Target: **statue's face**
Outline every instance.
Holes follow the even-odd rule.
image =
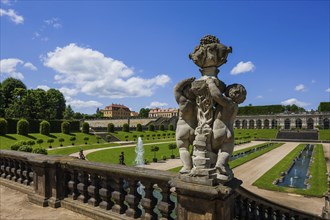
[[[243,103],[246,98],[246,92],[242,91],[242,88],[234,87],[232,87],[229,91],[229,96],[234,102],[238,104]]]

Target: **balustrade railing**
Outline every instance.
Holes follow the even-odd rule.
[[[0,150],[0,175],[2,179],[1,183],[11,183],[6,185],[28,194],[29,201],[45,206],[49,205],[56,208],[62,206],[79,212],[96,219],[109,219],[113,217],[121,219],[186,219],[194,215],[188,213],[197,211],[201,212],[199,206],[213,210],[224,206],[228,210],[212,211],[216,219],[263,219],[282,220],[321,219],[320,217],[284,206],[275,203],[259,196],[241,187],[235,188],[230,196],[217,195],[216,188],[184,183],[176,186],[173,181],[178,174],[169,172],[136,167],[130,167],[122,165],[96,163],[65,156],[48,156],[14,151]],[[218,217],[224,213],[231,218]],[[210,201],[210,206],[204,203]],[[206,195],[210,192],[210,197]],[[203,204],[199,204],[202,200]]]

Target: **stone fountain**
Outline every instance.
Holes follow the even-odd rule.
[[[138,140],[137,145],[135,149],[136,155],[135,161],[135,165],[138,167],[143,167],[145,163],[144,164],[144,159],[143,154],[144,156],[144,151],[143,142],[141,137],[138,137]]]
[[[201,76],[197,81],[194,77],[183,80],[176,85],[174,89],[174,94],[180,110],[176,133],[176,141],[179,148],[180,158],[184,166],[180,171],[180,180],[188,182],[212,186],[228,182],[233,178],[233,174],[228,164],[228,160],[232,154],[234,146],[234,136],[233,125],[238,109],[238,104],[242,103],[245,99],[247,94],[244,86],[237,84],[227,85],[218,78],[219,67],[227,62],[228,54],[232,52],[232,48],[224,45],[220,43],[219,39],[211,35],[207,35],[200,40],[200,43],[188,57],[200,68]],[[193,155],[189,154],[189,145],[193,145]]]

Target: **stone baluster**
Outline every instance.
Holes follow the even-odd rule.
[[[80,183],[77,186],[77,188],[80,194],[77,199],[82,202],[85,203],[88,201],[89,197],[87,189],[89,184],[88,178],[88,174],[84,172],[80,173],[79,172],[78,178],[80,179]]]
[[[265,213],[264,217],[266,218],[263,219],[267,219],[271,220],[272,218],[272,210],[270,207],[265,209],[265,212],[264,215]]]
[[[22,161],[18,161],[18,170],[17,168],[16,172],[18,176],[17,182],[19,183],[23,183],[24,179],[23,173],[25,166],[23,162]]]
[[[79,193],[77,189],[78,179],[78,173],[76,171],[72,171],[70,174],[70,181],[68,183],[68,189],[69,191],[68,196],[72,198],[74,200],[76,200],[78,197]]]
[[[6,179],[11,180],[12,174],[11,173],[11,169],[12,163],[13,163],[11,159],[8,159],[7,162],[5,170],[6,170]]]
[[[257,204],[256,207],[256,220],[258,220],[263,219],[264,213],[264,208],[262,204]]]
[[[253,201],[249,201],[248,206],[248,210],[249,214],[248,219],[255,220],[257,218],[257,214],[256,203]]]
[[[26,185],[30,185],[31,179],[34,179],[29,177],[29,173],[31,170],[31,169],[28,164],[29,163],[24,163],[24,169],[22,173],[23,177],[24,181],[23,179],[23,184]]]
[[[3,158],[1,161],[1,176],[2,178],[6,178],[7,174],[6,173],[6,169],[8,161],[7,159]]]
[[[17,182],[17,181],[19,177],[18,173],[17,175],[17,171],[19,168],[19,164],[17,160],[13,160],[12,166],[11,168],[11,172],[13,175],[12,174],[12,179],[10,180]]]
[[[96,175],[95,173],[90,175],[91,183],[87,188],[88,194],[90,197],[89,201],[88,199],[88,204],[94,206],[98,206],[100,202],[100,201],[99,189],[101,188],[100,185],[100,180],[97,174]]]
[[[114,204],[112,200],[111,199],[111,194],[113,190],[110,185],[111,181],[111,179],[107,176],[101,178],[101,187],[102,187],[99,191],[99,193],[101,201],[99,205],[101,209],[103,209],[108,210],[112,208]]]
[[[126,216],[133,218],[137,218],[141,216],[142,212],[141,211],[138,207],[139,203],[141,199],[141,195],[137,192],[137,189],[139,186],[140,185],[138,180],[129,180],[128,185],[129,183],[129,195],[128,193],[125,197],[125,200],[129,205],[128,209],[126,211]]]
[[[145,197],[141,200],[141,204],[145,211],[141,219],[146,220],[154,220],[158,218],[158,215],[153,211],[157,204],[157,200],[153,195],[154,188],[154,184],[150,182],[146,183],[142,183],[145,185],[145,190],[144,188],[145,193]]]
[[[241,196],[237,196],[239,197],[236,197],[235,201],[234,210],[234,215],[235,219],[241,219],[242,209],[242,203]]]
[[[161,219],[173,219],[171,216],[171,214],[175,206],[174,202],[170,199],[171,193],[171,186],[167,183],[163,183],[165,184],[159,184],[160,189],[161,187],[162,193],[162,200],[159,204],[158,208],[162,215]]]
[[[122,214],[126,212],[127,207],[124,203],[125,197],[127,193],[125,192],[123,184],[124,184],[124,180],[121,178],[117,179],[114,179],[114,190],[112,193],[112,197],[115,203],[113,207],[112,206],[112,211],[116,213]]]
[[[272,215],[272,219],[277,220],[281,220],[282,218],[281,219],[281,214],[279,210],[274,210]]]

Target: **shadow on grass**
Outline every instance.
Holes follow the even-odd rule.
[[[37,138],[33,136],[28,134],[29,135],[21,135],[31,139],[36,140]]]
[[[0,136],[13,140],[18,140],[14,137],[10,136],[6,134],[7,135],[0,135]]]
[[[56,139],[57,137],[57,136],[50,134],[45,136]]]

